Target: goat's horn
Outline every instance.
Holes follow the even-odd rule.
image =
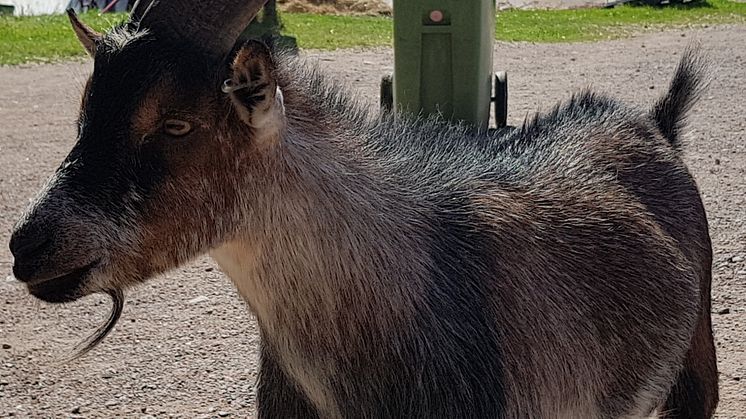
[[[168,33],[179,39],[189,40],[201,46],[211,53],[218,55],[225,54],[232,48],[238,37],[248,24],[262,8],[268,0],[226,0],[218,1],[196,0],[138,0],[134,6],[131,17],[131,21],[144,28],[150,28],[156,33]]]
[[[153,4],[153,0],[136,0],[131,10],[130,19],[131,21],[139,23],[144,15],[146,14],[149,8]]]

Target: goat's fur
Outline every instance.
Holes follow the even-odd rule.
[[[287,124],[282,140],[267,159],[260,192],[246,194],[253,200],[245,231],[212,253],[258,316],[263,338],[259,401],[260,417],[363,417],[610,417],[647,415],[660,406],[671,416],[702,417],[712,414],[717,397],[714,359],[709,322],[710,244],[704,211],[696,188],[677,151],[680,125],[695,96],[702,75],[700,63],[691,52],[684,57],[668,93],[650,113],[587,91],[509,134],[489,137],[431,120],[373,118],[304,62],[279,56],[277,78],[285,99]],[[676,380],[677,395],[662,406]],[[693,349],[692,337],[708,344]]]
[[[256,315],[262,336],[258,402],[259,418],[598,418],[646,416],[658,410],[669,417],[711,417],[717,403],[717,376],[710,320],[711,247],[704,209],[695,184],[680,157],[682,121],[699,93],[704,69],[693,51],[685,53],[668,94],[649,112],[587,91],[513,131],[490,135],[435,120],[373,114],[302,59],[271,53],[255,42],[238,48],[231,63],[217,71],[197,56],[198,46],[170,44],[147,35],[123,44],[121,51],[96,50],[96,68],[84,95],[78,145],[14,233],[15,274],[28,282],[33,294],[50,301],[69,301],[87,293],[130,286],[209,250]],[[59,232],[43,265],[32,265],[22,255],[31,253],[24,240],[43,228]],[[92,266],[77,276],[65,276],[65,288],[50,288],[38,278],[53,276],[68,246],[79,256],[68,254],[64,266]],[[170,112],[191,122],[195,130],[184,138],[171,138],[159,127]],[[226,77],[242,88],[221,94],[218,86]],[[80,240],[73,225],[98,225]],[[54,212],[62,202],[68,218],[86,219],[75,224]],[[124,72],[133,63],[139,72]]]

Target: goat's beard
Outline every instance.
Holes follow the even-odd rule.
[[[112,303],[112,307],[108,318],[105,323],[98,327],[95,332],[82,342],[77,345],[72,356],[72,360],[80,358],[90,351],[103,341],[106,336],[110,333],[118,321],[122,313],[125,299],[123,289],[109,289],[104,292],[110,297]]]

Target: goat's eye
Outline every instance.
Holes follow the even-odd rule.
[[[185,121],[173,119],[169,119],[164,121],[163,128],[164,132],[169,135],[178,137],[183,136],[191,132],[192,128],[191,124]]]

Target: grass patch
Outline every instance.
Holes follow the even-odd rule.
[[[619,38],[648,29],[694,25],[746,22],[746,3],[740,3],[724,0],[707,0],[695,4],[675,5],[660,7],[625,5],[608,9],[595,8],[591,9],[561,10],[510,10],[498,14],[496,29],[496,39],[506,41],[549,42],[572,42]]]
[[[498,13],[496,29],[496,39],[506,41],[548,42],[570,42],[617,38],[648,29],[692,25],[746,22],[746,3],[738,3],[726,0],[709,0],[694,4],[659,7],[625,5],[610,9],[544,10],[510,10]],[[64,14],[49,16],[27,17],[0,16],[0,64],[17,64],[27,62],[46,62],[85,56],[84,51],[77,41]],[[285,27],[284,33],[296,37],[301,48],[326,50],[342,48],[392,45],[392,20],[386,17],[343,16],[283,13],[282,17]],[[125,14],[111,14],[101,15],[92,12],[81,15],[81,19],[96,29],[103,30],[126,19]]]
[[[66,15],[45,15],[43,16],[25,16],[21,17],[7,16],[0,16],[0,64],[18,64],[28,62],[47,62],[85,56],[85,52],[75,36]],[[105,30],[127,19],[127,14],[106,14],[102,15],[92,12],[81,14],[81,19],[97,30]]]
[[[369,47],[387,45],[392,45],[393,20],[387,17],[355,16],[323,15],[283,13],[281,17],[284,27],[283,33],[296,37],[299,47],[307,49],[323,49],[327,50],[343,48],[360,47]]]

